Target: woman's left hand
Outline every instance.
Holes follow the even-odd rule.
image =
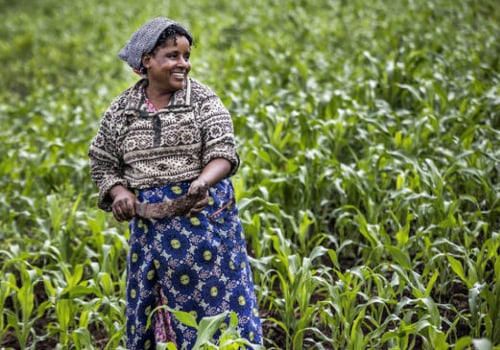
[[[231,163],[227,160],[223,158],[217,158],[212,160],[206,165],[198,178],[192,182],[188,191],[188,196],[192,196],[198,199],[187,215],[189,217],[202,211],[204,207],[208,204],[209,199],[209,195],[208,191],[209,187],[217,183],[228,175],[231,169]]]
[[[199,179],[195,179],[191,184],[188,190],[187,196],[192,196],[198,199],[186,216],[190,217],[197,214],[202,211],[209,201],[209,194],[208,190],[209,186],[207,182]]]

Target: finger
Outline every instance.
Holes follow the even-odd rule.
[[[196,185],[198,184],[193,184],[188,190],[188,195],[191,196],[197,196],[199,194],[200,190],[199,186]]]
[[[118,210],[119,209],[113,209],[113,214],[116,220],[120,222],[123,221],[121,214]]]
[[[197,209],[201,210],[205,207],[206,207],[209,201],[208,197],[205,197],[194,204],[193,209]]]
[[[128,216],[127,211],[122,205],[117,205],[112,208],[112,209],[116,220],[120,222],[127,220],[128,220]]]
[[[199,213],[204,210],[204,209],[208,203],[208,199],[205,203],[205,200],[203,204],[203,202],[198,202],[194,207],[190,209],[188,216],[189,217],[193,215],[195,215]]]
[[[129,210],[130,218],[128,219],[131,219],[135,217],[136,215],[136,211],[135,202],[134,202],[130,204]]]
[[[188,219],[189,218],[193,216],[196,215],[202,211],[202,209],[198,209],[192,208],[187,215]]]
[[[201,212],[204,208],[203,206],[195,206],[191,208],[187,216],[190,217],[197,214]]]
[[[135,217],[135,200],[134,202],[130,201],[128,201],[121,207],[122,209],[123,217],[127,220],[129,220]]]
[[[194,207],[202,207],[202,208],[208,205],[209,201],[209,197],[208,196],[204,198],[196,203]]]

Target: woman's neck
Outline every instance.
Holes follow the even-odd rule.
[[[173,94],[173,92],[156,88],[150,84],[148,84],[145,88],[145,92],[147,97],[149,100],[157,110],[163,108],[168,105]]]

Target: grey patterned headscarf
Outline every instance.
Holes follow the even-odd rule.
[[[151,52],[163,31],[172,25],[176,25],[185,28],[178,23],[170,19],[163,17],[158,17],[146,23],[133,34],[127,44],[121,50],[118,55],[121,59],[127,62],[129,66],[136,70],[140,70],[142,62],[142,56],[147,53]]]

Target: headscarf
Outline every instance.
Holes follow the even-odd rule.
[[[135,32],[125,46],[121,50],[118,55],[123,60],[136,71],[140,70],[142,63],[142,59],[143,55],[152,51],[156,44],[162,32],[172,25],[176,25],[185,29],[182,25],[170,19],[163,17],[158,17],[146,23]]]

